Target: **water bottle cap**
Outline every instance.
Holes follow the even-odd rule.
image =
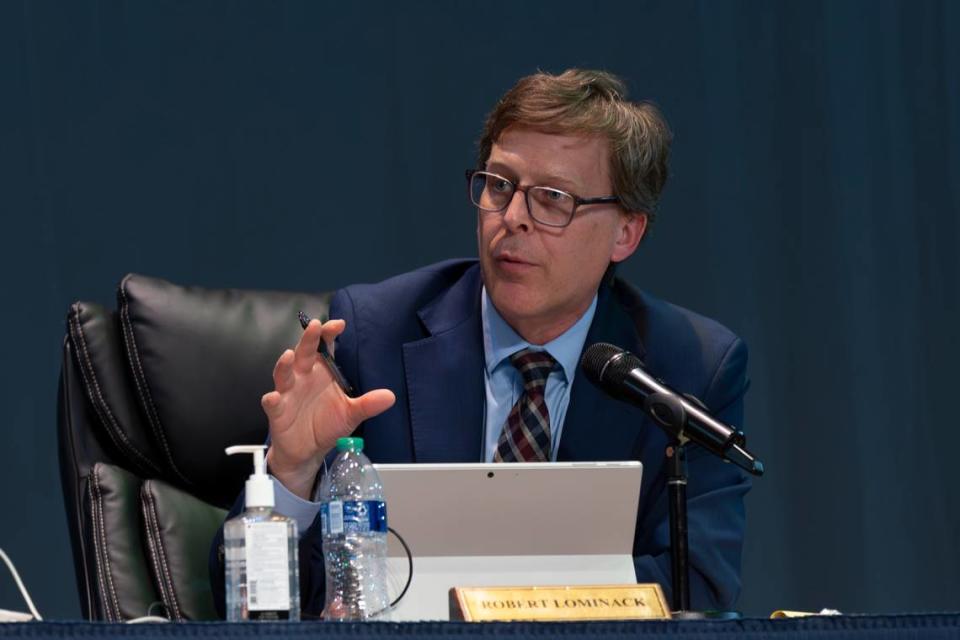
[[[336,445],[338,451],[350,450],[351,451],[361,452],[363,449],[364,442],[362,438],[358,437],[344,437],[338,439]]]

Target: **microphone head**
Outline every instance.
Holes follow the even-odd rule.
[[[602,387],[607,367],[611,360],[618,355],[624,353],[623,349],[608,343],[596,343],[591,345],[585,350],[581,359],[581,369],[592,383]]]

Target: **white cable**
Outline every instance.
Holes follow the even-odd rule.
[[[13,563],[1,547],[0,550],[0,556],[7,566],[11,573],[15,581],[35,620],[39,621],[43,620],[36,608]],[[167,618],[153,615],[148,615],[126,621],[128,624],[151,623],[167,623],[171,621]]]
[[[125,621],[126,624],[155,623],[167,623],[172,621],[166,617],[154,615],[151,613],[156,606],[163,608],[163,603],[155,601],[156,602],[151,603],[145,616],[139,617]]]
[[[13,563],[1,547],[0,550],[0,558],[2,558],[10,571],[16,583],[34,618],[38,621],[42,621],[42,617],[37,610],[18,573]]]
[[[137,618],[126,621],[126,624],[155,623],[167,623],[172,622],[168,619],[163,617],[149,615]]]

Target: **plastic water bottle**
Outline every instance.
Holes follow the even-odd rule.
[[[337,441],[338,456],[321,481],[321,526],[326,575],[326,593],[323,617],[329,620],[364,620],[382,618],[386,615],[389,604],[386,586],[387,566],[387,518],[382,486],[378,473],[369,460],[362,452],[363,442],[362,438],[342,438]]]

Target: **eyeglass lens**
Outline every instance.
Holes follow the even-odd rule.
[[[565,225],[569,222],[576,205],[574,198],[565,192],[546,187],[531,187],[526,190],[526,201],[531,217],[538,222],[549,225]],[[508,207],[516,190],[516,186],[510,181],[497,175],[484,172],[477,172],[472,176],[470,192],[473,204],[485,211],[502,211]]]

